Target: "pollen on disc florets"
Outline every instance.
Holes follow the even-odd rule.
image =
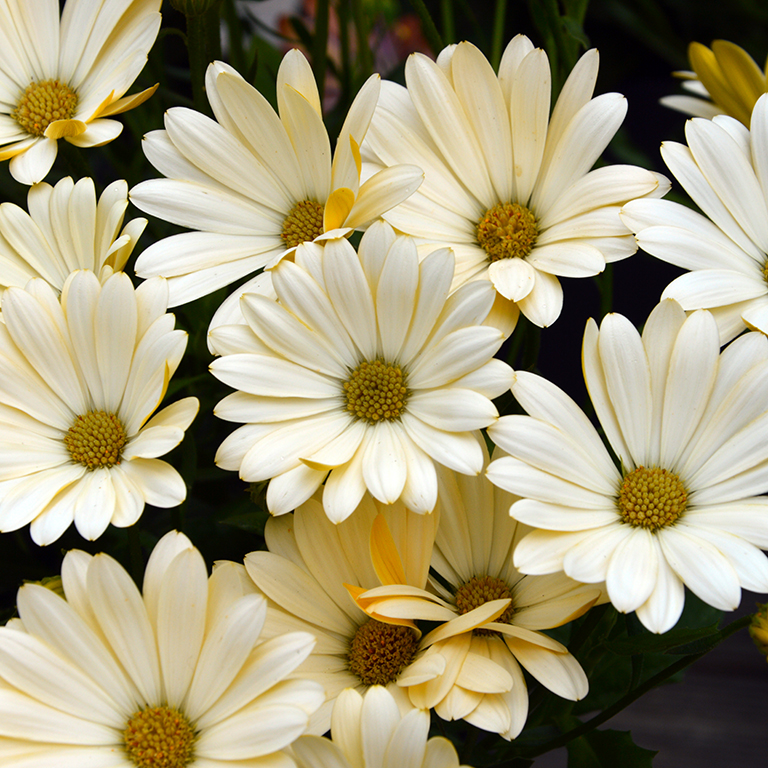
[[[490,263],[507,258],[524,258],[530,254],[539,234],[537,221],[533,213],[526,207],[518,203],[499,203],[486,211],[477,226],[477,243],[487,252]]]
[[[762,271],[762,275],[764,280],[768,285],[768,258],[767,258],[763,265]]]
[[[67,85],[57,79],[51,79],[28,85],[11,115],[21,127],[30,134],[37,136],[43,136],[50,123],[60,120],[67,120],[72,118],[76,111],[78,100],[77,93]]]
[[[642,527],[654,531],[674,523],[683,513],[687,504],[687,492],[681,480],[677,475],[662,468],[646,468],[641,466],[624,476],[616,504],[623,521],[634,527]]]
[[[485,575],[473,577],[463,584],[456,590],[455,597],[456,606],[460,614],[465,614],[488,602],[499,599],[512,599],[513,595],[507,584],[498,578]],[[514,611],[513,603],[510,603],[506,610],[493,621],[500,623],[510,624]],[[474,629],[475,634],[494,634],[492,630]]]
[[[127,440],[125,429],[119,418],[114,414],[101,411],[92,411],[77,417],[64,437],[64,441],[73,461],[84,465],[90,470],[101,468],[109,468],[120,463],[121,454]]]
[[[383,420],[394,420],[399,418],[405,410],[408,392],[403,371],[398,365],[388,364],[380,360],[362,362],[353,371],[343,386],[346,397],[346,409],[357,418],[373,424]]]
[[[305,242],[311,242],[324,232],[323,226],[324,206],[317,202],[310,200],[305,200],[299,202],[293,207],[284,220],[281,236],[287,248],[293,248]]]
[[[195,731],[185,716],[174,708],[166,706],[157,706],[137,711],[130,719],[123,733],[126,752],[128,756],[138,768],[184,768],[192,762],[194,755]]]
[[[416,634],[409,626],[391,625],[371,619],[358,628],[349,646],[348,661],[349,671],[353,674],[365,685],[385,685],[396,680],[402,671],[414,659],[418,646]]]

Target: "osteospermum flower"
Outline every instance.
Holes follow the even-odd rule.
[[[662,144],[662,156],[672,172],[706,216],[671,201],[635,200],[622,209],[622,219],[635,234],[641,248],[658,258],[690,271],[668,285],[661,297],[676,299],[685,310],[709,309],[717,320],[721,343],[727,343],[747,327],[768,333],[768,190],[768,162],[763,149],[768,143],[768,96],[762,96],[756,104],[750,132],[731,117],[723,116],[708,120],[697,118],[686,123],[687,146],[672,142]]]
[[[527,689],[521,666],[546,687],[571,701],[585,697],[588,687],[586,675],[566,647],[539,631],[562,625],[586,612],[601,595],[600,588],[575,582],[561,573],[544,576],[523,576],[511,563],[514,546],[529,528],[515,522],[507,512],[517,498],[493,486],[485,476],[468,477],[445,470],[439,473],[439,501],[435,513],[440,516],[431,563],[440,578],[431,578],[428,591],[387,579],[384,585],[365,592],[356,591],[357,604],[383,621],[407,618],[441,623],[422,639],[419,647],[426,652],[399,677],[397,684],[406,689],[414,706],[434,710],[445,720],[460,719],[509,739],[516,737],[525,725],[528,709]],[[389,551],[385,543],[374,529],[371,550]],[[381,562],[393,562],[393,555],[380,557]]]
[[[186,483],[171,465],[157,458],[178,445],[200,406],[196,397],[184,398],[153,415],[186,348],[187,334],[174,328],[174,316],[165,313],[168,291],[162,278],[145,282],[135,291],[127,274],[115,273],[102,284],[92,272],[83,270],[73,273],[64,284],[60,303],[53,289],[40,277],[29,282],[26,289],[11,287],[3,294],[0,333],[0,530],[13,531],[29,523],[33,540],[40,545],[52,543],[73,522],[82,536],[93,540],[102,534],[110,522],[119,527],[134,525],[146,503],[159,507],[174,507],[186,498]]]
[[[441,737],[428,738],[430,720],[428,710],[412,710],[402,715],[393,696],[382,686],[372,686],[363,695],[352,689],[347,689],[340,694],[334,707],[331,728],[332,740],[310,735],[300,737],[292,746],[291,751],[300,768],[351,768],[451,768],[460,768],[456,749],[448,739]]]
[[[620,612],[635,612],[642,623],[653,632],[665,632],[676,624],[684,605],[684,584],[702,600],[721,610],[732,610],[739,604],[741,587],[760,592],[768,591],[768,559],[758,548],[768,548],[768,496],[768,450],[764,429],[768,418],[768,339],[761,334],[749,333],[729,345],[721,355],[716,323],[710,313],[699,310],[687,318],[680,306],[670,299],[659,304],[646,321],[642,337],[623,315],[607,315],[599,330],[592,319],[587,323],[583,352],[585,379],[599,421],[622,467],[617,468],[590,421],[568,396],[545,379],[520,371],[512,392],[530,416],[505,416],[489,430],[494,441],[512,455],[492,462],[487,472],[492,482],[525,498],[511,505],[510,515],[539,529],[522,538],[514,553],[515,567],[527,574],[562,572],[586,583],[605,582],[610,600]]]
[[[630,256],[637,248],[618,216],[619,206],[633,198],[666,192],[666,180],[635,166],[609,166],[590,171],[623,120],[627,101],[616,92],[592,98],[599,60],[595,49],[583,55],[568,79],[550,117],[550,67],[544,50],[535,50],[527,38],[519,34],[507,46],[497,76],[481,52],[468,42],[446,48],[435,63],[422,54],[412,54],[406,64],[407,89],[386,82],[364,146],[364,156],[375,168],[401,162],[418,162],[425,172],[425,181],[413,196],[383,217],[397,229],[419,239],[422,255],[439,246],[451,246],[457,258],[453,287],[478,279],[490,280],[498,293],[499,311],[507,315],[506,332],[511,332],[520,311],[537,326],[548,326],[559,317],[563,298],[558,276],[581,277],[602,273],[606,263]]]
[[[202,556],[182,533],[171,532],[158,542],[148,562],[141,593],[123,567],[105,553],[93,557],[76,549],[65,556],[61,572],[66,600],[40,585],[27,584],[18,591],[19,619],[0,629],[0,759],[5,765],[82,766],[121,768],[219,768],[236,765],[291,765],[282,750],[305,731],[309,718],[323,701],[322,689],[310,681],[284,679],[310,652],[315,640],[306,633],[290,633],[264,643],[260,633],[265,621],[266,601],[262,596],[246,590],[232,563],[219,567],[209,579]]]
[[[490,399],[509,389],[511,368],[493,357],[504,339],[499,329],[481,325],[493,305],[493,290],[487,281],[466,286],[446,300],[453,272],[453,258],[449,250],[436,251],[420,263],[411,238],[396,237],[390,226],[379,222],[362,237],[359,256],[345,239],[330,240],[324,248],[309,243],[298,249],[295,262],[283,261],[271,273],[277,301],[263,294],[245,294],[240,305],[247,325],[222,326],[211,333],[212,345],[224,354],[210,365],[213,375],[239,391],[223,399],[214,410],[220,418],[245,424],[223,442],[216,455],[217,464],[251,482],[270,480],[266,501],[272,514],[286,513],[311,496],[327,476],[322,504],[335,523],[351,514],[367,490],[381,502],[392,503],[400,499],[411,509],[428,513],[435,505],[437,489],[434,461],[468,474],[481,472],[483,458],[478,430],[494,422],[499,415]]]
[[[374,524],[386,530],[405,583],[421,588],[426,584],[437,519],[435,515],[419,515],[409,511],[400,503],[384,506],[366,495],[353,515],[335,526],[327,518],[318,499],[311,499],[291,514],[269,519],[264,531],[269,551],[250,552],[245,558],[246,571],[256,585],[270,600],[265,637],[297,629],[311,633],[317,638],[317,644],[307,662],[297,669],[296,675],[321,683],[326,691],[326,702],[313,718],[310,733],[323,734],[328,730],[333,704],[340,692],[349,687],[363,691],[374,685],[385,685],[396,698],[401,709],[405,712],[413,707],[395,682],[417,655],[419,634],[412,622],[384,623],[372,618],[357,607],[347,589],[363,591],[380,584],[375,563],[376,553],[369,553],[368,544]]]
[[[344,236],[378,218],[384,212],[407,197],[421,182],[421,168],[403,165],[375,175],[361,186],[359,147],[366,133],[381,85],[378,76],[372,76],[358,93],[342,126],[333,156],[323,119],[316,83],[307,59],[296,49],[286,54],[277,73],[278,112],[232,68],[218,61],[209,66],[206,77],[206,91],[217,122],[186,108],[173,108],[165,114],[165,131],[151,132],[143,143],[149,161],[168,178],[146,181],[131,189],[131,199],[141,210],[196,231],[163,239],[143,252],[135,265],[139,276],[164,275],[169,281],[171,307],[210,293],[264,267],[271,268],[301,243]],[[222,312],[237,306],[239,296],[251,286],[248,282],[232,295]]]
[[[13,203],[0,203],[0,290],[13,286],[24,287],[30,278],[41,277],[60,293],[69,274],[77,269],[89,269],[103,280],[116,271],[122,270],[146,225],[146,218],[132,219],[121,229],[128,204],[126,181],[115,181],[107,187],[97,201],[93,180],[89,178],[80,179],[76,184],[68,176],[52,187],[44,182],[31,187],[28,194],[29,214]]]
[[[684,71],[673,73],[682,80],[682,87],[693,95],[673,95],[664,97],[660,100],[663,105],[690,115],[707,118],[723,114],[731,115],[749,128],[752,111],[758,98],[768,90],[768,61],[762,70],[748,53],[738,45],[725,40],[714,40],[710,49],[700,43],[694,42],[689,45],[688,54],[693,71]]]
[[[61,15],[57,0],[9,0],[0,6],[0,48],[3,52],[0,75],[0,160],[10,159],[10,173],[20,183],[33,184],[42,180],[51,169],[57,154],[57,140],[62,138],[79,147],[101,146],[115,139],[122,130],[122,123],[108,118],[136,107],[152,95],[157,85],[133,96],[123,97],[144,66],[160,25],[160,0],[67,0]]]

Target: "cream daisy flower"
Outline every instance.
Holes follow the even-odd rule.
[[[315,640],[307,633],[293,633],[265,642],[260,635],[266,616],[266,600],[245,586],[231,563],[208,577],[202,556],[182,533],[170,532],[158,542],[147,564],[142,595],[123,567],[105,553],[94,557],[77,550],[67,553],[61,569],[66,601],[43,586],[29,584],[18,590],[19,619],[0,629],[0,760],[4,765],[55,766],[61,768],[226,768],[233,766],[290,766],[293,762],[281,751],[305,731],[309,718],[324,700],[321,688],[313,682],[285,679],[309,653]]]
[[[375,524],[386,530],[405,582],[421,588],[426,584],[437,519],[435,515],[419,515],[409,511],[400,503],[381,505],[366,494],[355,513],[345,521],[335,525],[327,519],[319,499],[310,499],[293,513],[267,520],[265,535],[269,551],[252,552],[245,557],[245,569],[256,585],[270,600],[265,636],[279,635],[287,631],[300,630],[316,635],[317,643],[312,654],[295,674],[322,684],[326,692],[326,703],[313,718],[311,732],[319,735],[329,730],[332,704],[344,689],[350,687],[363,691],[373,685],[385,685],[396,698],[401,709],[406,711],[412,708],[407,696],[394,683],[416,656],[420,634],[411,622],[382,623],[357,608],[347,588],[363,590],[380,584],[375,565],[376,553],[369,553],[370,532]]]
[[[697,118],[686,123],[687,146],[672,142],[662,144],[662,156],[672,172],[706,216],[670,201],[636,200],[622,208],[622,220],[636,235],[640,247],[655,257],[691,271],[673,280],[661,297],[675,299],[685,310],[708,309],[716,317],[723,345],[747,328],[768,333],[768,159],[764,151],[768,143],[768,96],[762,96],[755,105],[751,132],[731,117],[723,116],[708,120]]]
[[[178,445],[200,406],[196,397],[182,399],[149,418],[162,400],[170,378],[181,360],[188,339],[183,331],[174,330],[174,318],[166,311],[167,289],[162,279],[147,281],[135,291],[127,274],[115,273],[102,284],[92,272],[82,270],[72,274],[64,284],[60,303],[53,289],[41,278],[30,281],[25,289],[11,287],[3,294],[0,338],[0,531],[13,531],[29,523],[32,539],[41,546],[56,540],[73,521],[81,535],[91,540],[100,536],[110,522],[120,528],[135,524],[146,503],[159,507],[174,507],[187,496],[184,481],[172,466],[157,458]]]
[[[413,710],[402,716],[392,695],[382,686],[373,686],[363,695],[349,688],[340,694],[334,707],[331,726],[333,740],[310,735],[301,737],[292,745],[291,752],[297,761],[299,768],[412,768],[460,768],[459,759],[454,746],[448,739],[441,737],[428,738],[430,722],[428,710]]]
[[[768,591],[768,559],[758,548],[768,548],[768,496],[768,452],[765,430],[768,419],[768,338],[752,332],[736,340],[720,355],[717,327],[711,314],[701,310],[688,317],[674,300],[658,304],[646,322],[642,337],[623,315],[607,315],[599,329],[592,319],[587,324],[583,352],[585,379],[599,421],[622,467],[619,471],[590,421],[568,396],[545,379],[520,371],[512,392],[530,416],[505,416],[489,430],[494,441],[512,455],[492,462],[487,475],[497,485],[526,498],[511,505],[510,515],[537,528],[517,545],[513,563],[524,573],[539,574],[561,572],[586,583],[605,582],[610,600],[620,612],[636,611],[641,622],[653,632],[665,632],[676,624],[684,605],[684,584],[702,600],[721,610],[733,610],[739,604],[741,587],[759,592]]]
[[[323,119],[316,83],[307,59],[297,49],[286,53],[277,75],[278,115],[263,96],[230,67],[218,61],[208,67],[205,89],[217,122],[189,109],[175,108],[166,112],[165,130],[147,134],[143,147],[150,162],[168,178],[142,182],[131,190],[131,201],[144,212],[196,231],[165,238],[144,251],[136,263],[137,274],[143,277],[162,275],[169,280],[171,307],[210,293],[264,267],[271,268],[301,243],[345,236],[377,219],[381,214],[410,195],[421,182],[423,173],[417,166],[399,166],[377,174],[361,185],[359,147],[365,136],[381,86],[378,76],[372,76],[358,93],[343,124],[333,156]],[[248,282],[229,298],[226,306],[236,309],[240,295],[251,287]]]
[[[624,97],[614,93],[592,98],[599,63],[595,49],[583,55],[568,79],[550,117],[550,67],[544,50],[534,49],[527,37],[519,35],[508,44],[497,76],[481,52],[468,42],[446,48],[435,63],[422,54],[412,54],[406,64],[407,89],[386,82],[364,146],[364,157],[375,168],[401,162],[417,162],[425,171],[425,182],[411,198],[383,216],[397,229],[419,239],[422,254],[441,246],[451,246],[457,258],[453,289],[472,280],[489,280],[497,291],[511,333],[520,311],[537,326],[550,326],[560,314],[563,296],[557,276],[578,277],[597,275],[610,262],[630,256],[637,247],[618,215],[620,205],[638,196],[663,194],[669,186],[664,178],[635,166],[609,166],[590,171],[621,124],[627,109]]]
[[[402,674],[396,683],[406,689],[415,707],[432,708],[445,720],[464,719],[477,727],[511,739],[521,732],[528,713],[528,694],[521,666],[544,686],[570,700],[583,699],[589,689],[585,673],[566,647],[539,631],[560,626],[586,612],[601,595],[600,589],[575,582],[560,573],[546,576],[522,576],[511,563],[514,546],[528,529],[509,517],[508,509],[517,498],[493,486],[484,476],[468,477],[444,470],[439,473],[439,499],[436,511],[440,516],[431,563],[439,578],[430,578],[429,592],[386,578],[385,585],[356,595],[357,605],[385,621],[398,618],[442,623],[422,639],[419,648],[427,651]],[[376,529],[371,549],[387,552],[386,542],[376,541]],[[394,559],[385,555],[379,559],[388,563]]]
[[[273,515],[288,512],[310,497],[327,477],[322,503],[330,519],[337,523],[352,513],[367,490],[383,504],[401,500],[414,511],[430,512],[436,503],[435,461],[470,475],[482,471],[481,429],[499,417],[491,399],[510,388],[511,368],[493,357],[504,339],[498,329],[481,325],[493,305],[493,290],[486,281],[467,286],[446,299],[453,272],[453,256],[445,248],[419,262],[415,244],[380,221],[362,237],[359,256],[346,239],[331,240],[323,248],[311,243],[298,248],[295,262],[284,260],[271,273],[277,301],[261,294],[246,294],[240,303],[247,325],[222,326],[212,332],[212,345],[224,354],[210,365],[213,375],[238,391],[222,400],[214,411],[219,418],[244,424],[223,442],[216,455],[217,464],[251,482],[270,480],[266,501]]]
[[[128,205],[126,181],[116,181],[109,185],[97,201],[93,180],[89,178],[80,179],[76,184],[68,176],[52,187],[44,182],[31,187],[28,194],[29,214],[13,203],[0,203],[0,293],[9,286],[24,287],[30,278],[41,277],[60,293],[69,274],[79,269],[90,269],[103,281],[114,272],[122,270],[148,221],[142,218],[132,219],[123,228],[123,219]]]
[[[57,154],[57,140],[62,138],[79,147],[101,146],[115,139],[122,131],[122,124],[108,118],[138,106],[153,94],[157,85],[133,96],[123,97],[144,66],[160,26],[160,0],[68,0],[60,16],[58,0],[8,0],[0,5],[0,105],[0,160],[10,159],[10,173],[20,183],[33,184],[42,180],[51,169]]]

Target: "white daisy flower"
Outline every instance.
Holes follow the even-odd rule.
[[[591,50],[580,59],[564,86],[550,118],[550,69],[546,53],[520,34],[507,45],[497,76],[481,52],[468,42],[446,48],[435,63],[422,54],[412,54],[406,64],[407,89],[386,82],[363,149],[373,168],[415,161],[425,170],[425,182],[409,200],[382,216],[398,230],[418,238],[422,255],[440,246],[451,246],[457,258],[453,288],[477,279],[490,280],[499,295],[499,309],[507,315],[507,333],[512,331],[520,310],[534,324],[547,327],[559,317],[563,298],[558,276],[583,277],[600,274],[607,263],[630,256],[637,247],[618,215],[620,205],[636,197],[663,194],[669,186],[664,178],[635,166],[610,166],[590,170],[620,126],[627,110],[625,98],[616,92],[592,98],[598,67],[598,52]]]
[[[158,542],[147,564],[142,594],[123,568],[107,554],[92,556],[77,550],[67,553],[61,568],[66,600],[40,585],[26,584],[18,592],[18,618],[0,629],[0,762],[6,765],[70,768],[225,768],[249,765],[286,767],[294,763],[281,751],[305,731],[310,716],[324,700],[321,687],[309,681],[284,679],[309,654],[315,639],[305,633],[291,633],[264,643],[260,635],[266,616],[266,600],[249,589],[232,562],[220,567],[209,578],[203,558],[182,533],[170,532]]]
[[[126,181],[115,181],[107,187],[97,201],[93,179],[84,178],[75,183],[68,176],[52,187],[46,183],[35,184],[28,192],[28,213],[13,203],[0,203],[0,291],[11,286],[24,287],[30,278],[41,277],[60,293],[69,274],[79,269],[90,269],[103,281],[114,272],[122,270],[148,221],[142,218],[130,220],[123,228],[123,219],[128,205]]]
[[[750,131],[732,117],[722,116],[708,120],[697,118],[686,122],[687,146],[673,142],[663,142],[661,152],[668,167],[705,215],[670,201],[636,200],[622,208],[622,219],[636,235],[640,247],[655,257],[691,271],[673,280],[661,297],[675,299],[686,310],[709,309],[717,320],[722,345],[747,328],[768,333],[768,156],[765,151],[768,141],[768,94],[756,101]]]
[[[619,471],[590,421],[568,396],[545,379],[520,371],[512,392],[530,416],[505,416],[489,430],[493,440],[512,455],[492,462],[487,473],[493,483],[525,498],[511,505],[511,516],[538,529],[521,540],[514,553],[514,565],[524,573],[539,574],[560,572],[585,583],[605,582],[610,600],[621,613],[634,611],[648,629],[661,634],[676,624],[684,605],[684,584],[703,601],[721,610],[734,610],[740,602],[741,588],[768,592],[768,559],[758,548],[768,548],[768,497],[759,495],[768,491],[768,441],[764,440],[768,411],[768,340],[762,334],[748,333],[720,353],[717,326],[711,314],[701,310],[688,317],[676,302],[667,299],[650,314],[641,336],[624,316],[608,314],[600,328],[590,319],[585,332],[583,356],[586,383],[599,421],[622,467]]]
[[[114,140],[122,130],[122,123],[108,118],[138,106],[153,94],[157,85],[133,96],[123,96],[143,68],[160,26],[160,0],[68,0],[61,14],[58,0],[8,0],[0,5],[0,111],[0,160],[10,159],[10,173],[20,183],[33,184],[42,180],[51,169],[57,154],[57,140],[63,138],[78,147],[100,146]]]
[[[427,513],[435,506],[437,487],[434,461],[471,475],[482,471],[482,450],[478,430],[496,421],[499,414],[491,401],[509,388],[512,372],[507,364],[492,357],[504,340],[499,329],[481,325],[492,307],[494,294],[489,282],[474,283],[447,297],[455,263],[449,250],[438,250],[419,263],[415,244],[380,221],[362,237],[359,256],[345,239],[331,240],[323,247],[308,243],[298,248],[295,262],[283,260],[271,273],[277,301],[261,294],[245,294],[240,305],[247,324],[222,326],[212,332],[212,345],[225,354],[210,365],[213,375],[238,391],[222,400],[214,411],[219,418],[244,424],[223,442],[216,455],[217,464],[251,482],[270,480],[266,501],[273,515],[288,512],[310,497],[327,477],[322,503],[330,519],[337,523],[352,513],[367,490],[383,504],[402,500],[410,509]]]
[[[430,722],[428,710],[413,710],[402,716],[392,695],[382,686],[373,686],[363,695],[352,689],[347,689],[340,694],[334,707],[331,728],[333,740],[309,735],[300,737],[291,747],[291,753],[296,758],[299,768],[351,768],[465,768],[469,766],[459,766],[459,759],[453,744],[444,737],[428,738]]]
[[[210,293],[264,267],[271,268],[302,243],[345,236],[377,219],[381,214],[413,193],[424,176],[418,166],[397,166],[360,183],[361,162],[359,148],[368,129],[380,88],[379,76],[372,76],[358,93],[342,126],[333,155],[323,119],[317,87],[309,63],[297,49],[286,53],[277,76],[278,115],[263,96],[229,66],[218,61],[208,66],[205,89],[217,122],[191,109],[175,108],[166,112],[165,129],[146,135],[143,148],[150,162],[168,178],[144,181],[131,190],[131,201],[144,212],[196,231],[165,238],[143,252],[135,265],[140,277],[162,275],[169,280],[171,307]],[[251,287],[248,282],[227,300],[236,310],[240,295]]]
[[[159,507],[174,507],[186,498],[186,483],[171,465],[157,458],[178,445],[200,406],[196,397],[184,398],[150,417],[162,400],[170,378],[181,360],[188,339],[185,332],[174,329],[174,316],[166,313],[167,289],[162,278],[145,282],[135,291],[126,273],[115,273],[102,284],[91,271],[75,271],[64,284],[60,303],[53,289],[41,278],[31,280],[25,289],[11,287],[3,293],[0,344],[0,531],[12,531],[30,523],[31,538],[41,546],[56,540],[73,521],[81,535],[91,540],[100,536],[110,522],[120,528],[135,524],[146,503]]]

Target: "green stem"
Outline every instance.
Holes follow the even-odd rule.
[[[320,102],[322,105],[324,95],[325,79],[327,64],[327,55],[329,24],[329,0],[317,0],[314,35],[312,42],[312,66],[318,89]]]
[[[205,75],[208,65],[213,61],[221,57],[219,14],[218,4],[202,15],[191,15],[186,17],[187,27],[187,44],[190,67],[190,74],[194,105],[197,110],[206,114],[211,114],[205,91]]]
[[[507,4],[507,0],[497,0],[495,8],[492,32],[492,40],[491,57],[490,62],[495,71],[498,71],[500,63],[504,38],[504,24]]]
[[[138,525],[133,525],[128,528],[129,551],[131,575],[137,585],[141,585],[144,569],[144,564],[140,540],[140,530]]]
[[[369,40],[369,27],[363,5],[362,0],[352,0],[352,11],[355,24],[357,41],[357,56],[360,69],[360,73],[363,79],[371,75],[373,71],[373,62],[372,53]]]
[[[443,38],[446,43],[449,44],[455,41],[455,28],[453,10],[453,0],[442,0],[441,5],[441,11],[443,31]]]
[[[411,0],[411,3],[420,20],[422,29],[429,45],[433,52],[437,55],[444,47],[443,40],[440,35],[429,12],[424,4],[423,0]]]

